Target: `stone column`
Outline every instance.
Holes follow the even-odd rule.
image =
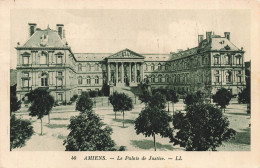
[[[137,70],[136,61],[134,64],[134,81],[136,84],[137,80]]]
[[[132,70],[131,65],[131,61],[129,64],[129,74],[130,78],[129,83],[133,82],[132,81],[131,76],[131,68]]]
[[[108,78],[108,86],[110,83],[110,63],[108,63],[107,73],[108,75],[107,80]]]
[[[145,80],[144,79],[144,66],[143,68],[144,64],[142,62],[141,64],[141,81]]]
[[[118,62],[116,62],[116,86],[118,83]]]
[[[121,83],[124,83],[124,66],[122,61],[121,64]]]

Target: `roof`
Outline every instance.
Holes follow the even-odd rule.
[[[74,55],[77,61],[102,61],[106,58],[108,58],[112,55],[114,55],[111,53],[74,53]],[[169,60],[170,56],[170,54],[157,54],[151,53],[147,54],[147,53],[145,54],[139,54],[143,56],[144,56],[144,60],[147,61],[165,61]]]
[[[236,51],[241,49],[238,48],[226,38],[225,37],[221,37],[219,38],[212,38],[211,46],[211,50],[229,50]],[[228,49],[225,47],[229,46],[229,49]]]
[[[74,55],[77,61],[101,61],[105,59],[107,57],[113,54],[109,53],[74,53]]]
[[[243,50],[241,50],[232,43],[231,41],[224,37],[222,37],[218,35],[213,35],[210,42],[208,44],[207,39],[202,40],[199,45],[198,47],[195,47],[187,50],[181,51],[177,53],[171,53],[172,58],[170,59],[173,60],[178,59],[184,57],[185,57],[196,54],[197,53],[205,51],[213,51],[211,50],[218,51],[237,51],[241,52]]]
[[[49,28],[48,28],[44,30],[36,29],[35,33],[34,33],[22,47],[66,47],[64,40],[61,39],[56,30],[52,30]]]
[[[146,53],[148,54],[141,54],[146,57],[145,58],[144,60],[147,61],[168,61],[170,58],[170,54],[158,54],[152,53],[154,54],[150,53],[151,54]]]

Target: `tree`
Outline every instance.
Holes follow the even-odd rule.
[[[50,124],[50,115],[49,117],[50,112],[52,109],[54,105],[54,99],[49,93],[46,89],[38,88],[34,90],[33,90],[27,94],[26,94],[28,97],[28,101],[31,102],[31,106],[29,107],[29,111],[30,111],[29,115],[33,117],[36,116],[37,116],[37,119],[40,119],[41,123],[41,136],[42,134],[42,117],[43,119],[44,115],[48,115],[49,122]]]
[[[114,92],[112,96],[111,94],[109,98],[111,105],[112,103],[113,109],[113,110],[115,113],[115,120],[116,118],[116,112],[121,111],[123,114],[123,128],[124,126],[124,113],[125,111],[129,111],[133,109],[133,106],[132,99],[124,93],[122,93]]]
[[[70,123],[67,128],[71,131],[70,132],[68,136],[64,141],[63,145],[65,145],[66,151],[112,151],[116,150],[115,147],[115,142],[111,139],[112,129],[104,124],[101,120],[99,116],[98,116],[91,110],[86,110],[85,113],[81,113],[79,116],[71,117],[70,122]]]
[[[232,97],[232,95],[227,89],[223,88],[222,88],[218,90],[214,96],[213,94],[213,102],[214,102],[219,106],[221,107],[221,112],[222,110],[223,108],[225,113],[225,109],[228,104],[229,106],[229,103]]]
[[[147,106],[147,104],[152,96],[152,95],[151,91],[150,93],[146,84],[142,84],[141,87],[141,94],[139,95],[139,99],[141,102],[146,104]]]
[[[10,112],[14,112],[20,109],[21,107],[21,101],[18,101],[18,99],[16,95],[17,94],[12,94],[11,92],[10,97]]]
[[[204,101],[203,96],[201,91],[198,91],[194,93],[188,93],[186,97],[184,99],[184,103],[188,106],[194,103],[202,102]]]
[[[82,112],[80,113],[84,113],[89,110],[92,110],[93,106],[93,102],[90,98],[89,94],[86,92],[82,92],[82,93],[78,99],[77,98],[76,106],[76,110]]]
[[[156,152],[156,134],[160,134],[163,137],[169,137],[172,131],[170,127],[169,123],[171,120],[171,118],[168,113],[164,110],[165,108],[165,102],[166,102],[165,98],[161,93],[157,92],[151,99],[151,100],[147,106],[142,110],[138,117],[135,121],[135,128],[137,135],[141,133],[147,137],[153,136],[154,144],[154,149]],[[155,103],[155,100],[157,100],[157,103]]]
[[[33,128],[30,121],[28,120],[17,119],[14,114],[12,114],[10,120],[10,150],[14,149],[15,148],[20,148],[24,146],[26,141],[33,135]]]
[[[174,145],[179,145],[184,148],[188,151],[204,151],[211,150],[215,151],[217,147],[221,145],[223,141],[225,141],[231,138],[236,134],[235,130],[228,128],[229,122],[227,118],[223,116],[222,112],[217,108],[214,105],[201,103],[196,103],[186,107],[186,115],[180,112],[174,115],[173,120],[173,124],[175,132],[171,138],[171,142],[174,142]]]
[[[179,101],[177,93],[172,89],[168,90],[168,95],[167,93],[168,98],[168,102],[169,100],[172,104],[173,110],[173,116],[174,114],[174,103],[177,103]]]
[[[250,113],[250,108],[251,98],[250,87],[248,87],[244,89],[243,88],[242,93],[241,91],[238,95],[238,101],[242,103],[247,104],[247,113]]]

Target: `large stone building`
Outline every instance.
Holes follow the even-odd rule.
[[[75,94],[81,94],[82,91],[95,90],[100,90],[105,83],[117,87],[129,86],[134,87],[142,82],[149,81],[152,88],[161,87],[167,87],[176,89],[178,91],[194,91],[202,89],[206,90],[209,94],[215,93],[217,89],[224,87],[230,90],[234,94],[238,94],[245,85],[244,48],[238,49],[230,40],[230,33],[226,31],[224,37],[207,32],[205,40],[202,35],[198,35],[198,46],[184,51],[181,50],[176,53],[162,54],[145,54],[137,53],[128,49],[125,49],[116,53],[73,53],[65,38],[64,24],[56,24],[56,31],[49,28],[43,30],[36,28],[36,24],[29,23],[29,33],[30,37],[26,43],[22,45],[18,44],[16,48],[17,52],[17,94],[20,99],[29,91],[39,87],[44,87],[49,89],[56,100],[61,101],[68,101]]]

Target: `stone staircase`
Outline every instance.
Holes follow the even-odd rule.
[[[135,97],[136,95],[132,92],[130,87],[125,87],[127,86],[121,87],[117,87],[119,86],[113,88],[115,93],[115,91],[119,93],[124,93],[130,97]]]

